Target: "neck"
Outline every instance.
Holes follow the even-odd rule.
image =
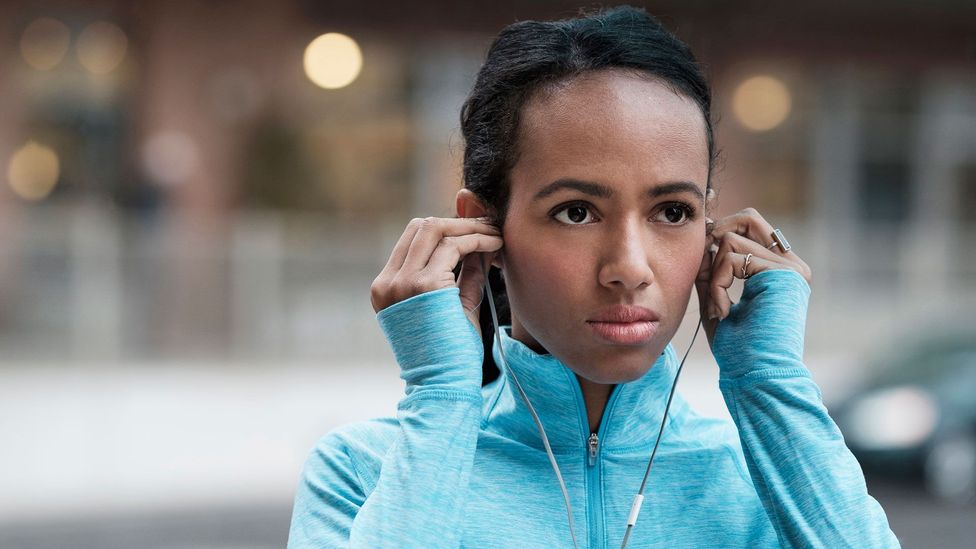
[[[576,375],[585,403],[590,431],[592,434],[597,432],[612,389],[614,385],[602,384],[590,381]],[[512,324],[512,337],[521,342],[537,353],[549,353],[546,349],[527,332],[513,313],[511,320]]]
[[[530,447],[541,450],[543,446],[539,433],[527,407],[517,392],[513,379],[516,372],[540,419],[545,426],[550,444],[557,452],[587,447],[589,434],[600,430],[600,446],[604,448],[631,448],[648,425],[659,425],[663,414],[662,403],[674,379],[677,363],[673,348],[669,343],[646,374],[635,380],[604,385],[583,380],[551,354],[541,354],[512,336],[513,327],[500,328],[500,338],[493,342],[492,356],[504,375],[499,382],[489,412],[495,427]],[[677,394],[670,416],[679,417],[688,407]],[[616,402],[613,407],[609,406],[611,400]]]
[[[587,416],[590,430],[591,433],[597,433],[605,408],[614,385],[603,384],[590,381],[583,378],[577,375],[587,412]]]

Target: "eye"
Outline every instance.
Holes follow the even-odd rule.
[[[589,217],[593,217],[588,207],[585,204],[575,203],[563,206],[556,210],[552,215],[553,218],[563,223],[570,225],[581,225]]]
[[[660,213],[664,215],[667,220],[670,224],[678,225],[694,217],[695,211],[693,207],[683,203],[671,203],[666,205],[661,209]]]

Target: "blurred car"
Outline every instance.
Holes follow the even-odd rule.
[[[860,388],[831,410],[831,414],[843,433],[847,444],[864,469],[891,476],[922,478],[928,491],[942,499],[956,503],[971,504],[976,502],[976,332],[956,333],[942,335],[928,335],[915,341],[896,345],[869,362],[869,372]]]

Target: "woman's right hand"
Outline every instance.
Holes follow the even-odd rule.
[[[484,265],[489,267],[494,256],[503,245],[501,234],[497,228],[487,223],[487,218],[446,218],[429,217],[412,219],[395,246],[386,265],[371,285],[371,302],[375,312],[416,295],[449,287],[459,287],[460,299],[466,315],[480,335],[479,317],[485,276],[478,253],[484,253]],[[460,276],[456,282],[453,272],[459,261],[463,261]]]

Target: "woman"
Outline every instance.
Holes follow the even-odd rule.
[[[712,223],[705,215],[715,203],[710,178],[714,158],[709,89],[690,51],[644,11],[624,6],[558,22],[519,22],[504,29],[494,41],[462,113],[465,187],[456,194],[457,218],[411,220],[371,289],[373,305],[407,386],[396,417],[348,425],[325,436],[308,459],[296,496],[289,547],[617,547],[627,535],[629,547],[775,547],[898,547],[881,506],[867,494],[861,470],[827,412],[801,357],[811,271],[777,231],[752,208]],[[700,417],[678,396],[668,401],[679,363],[671,342],[695,287],[706,333],[720,371],[720,387],[735,423]],[[499,269],[511,311],[496,340],[480,322],[486,263]],[[652,452],[656,453],[636,525],[631,510]],[[733,305],[726,291],[736,277],[746,280],[741,300]],[[482,361],[500,366],[502,374],[483,386]],[[545,442],[532,417],[536,413],[546,435]],[[533,409],[518,394],[521,385]]]

